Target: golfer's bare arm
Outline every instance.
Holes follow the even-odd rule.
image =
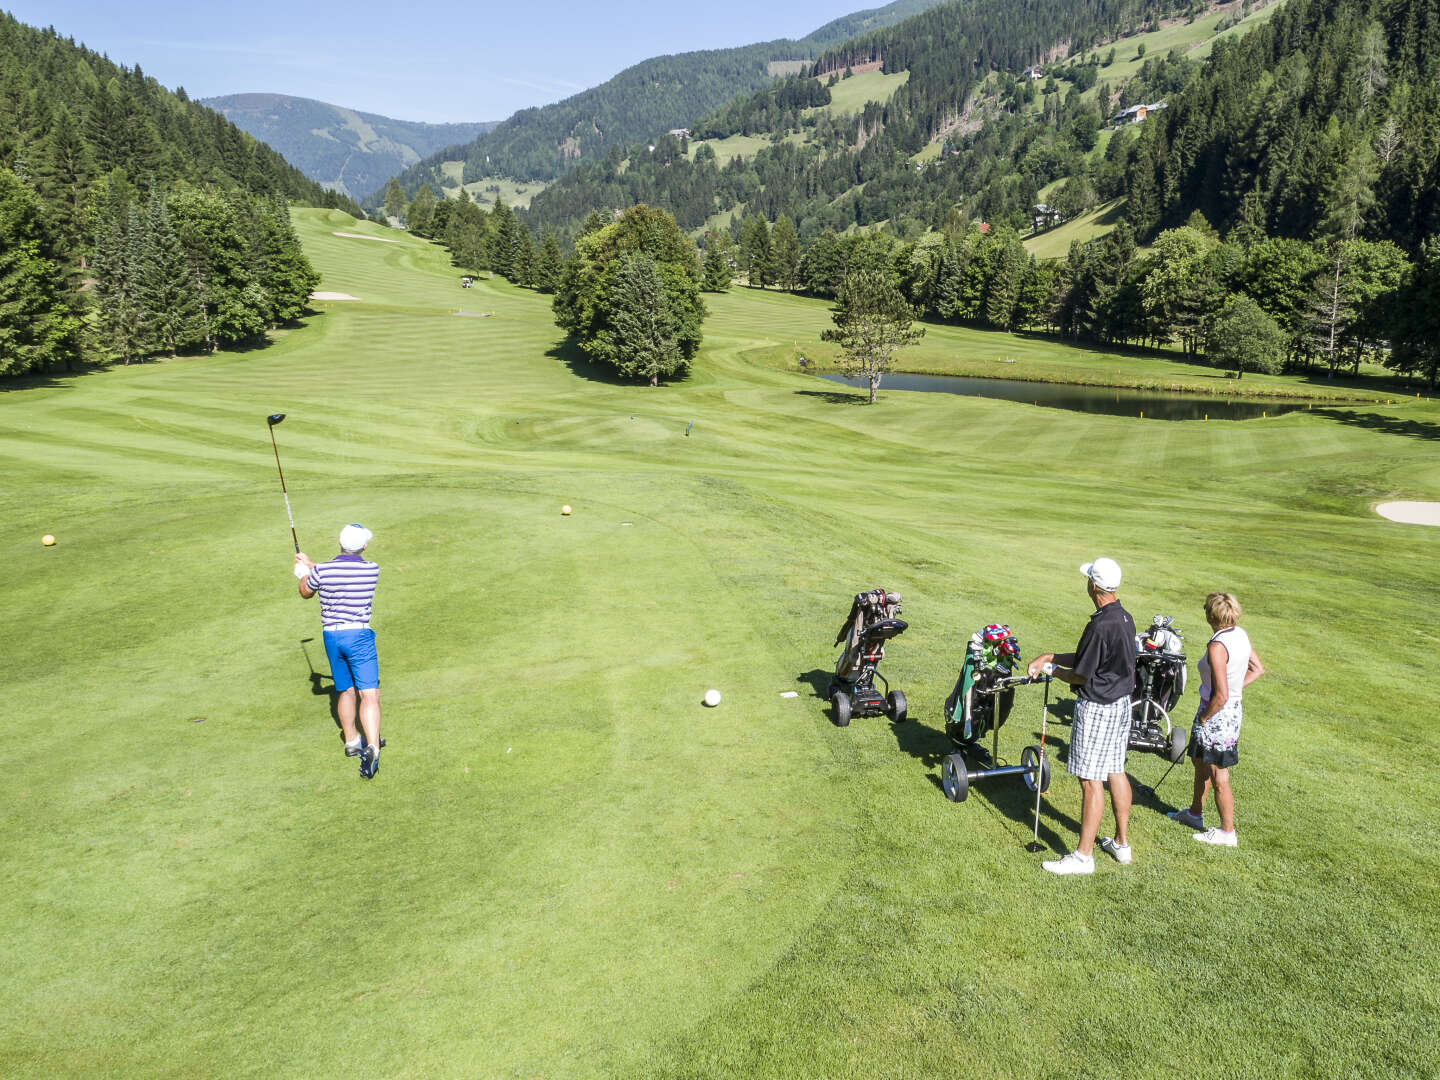
[[[1212,694],[1204,710],[1195,720],[1196,725],[1202,724],[1218,713],[1228,700],[1229,693],[1227,664],[1228,660],[1228,651],[1221,641],[1211,641],[1208,647],[1208,660],[1212,674]]]
[[[1253,646],[1242,683],[1242,688],[1249,685],[1258,678],[1265,674],[1265,670]]]
[[[307,599],[313,597],[317,591],[308,586],[308,578],[300,578],[298,581],[298,590],[301,597]],[[296,558],[297,564],[302,563],[313,569],[314,563],[309,560],[301,553],[297,553]]]
[[[1051,653],[1038,656],[1029,666],[1028,671],[1032,678],[1037,676],[1046,663],[1053,663],[1052,677],[1075,687],[1083,686],[1086,680],[1074,672],[1075,653],[1055,654]]]

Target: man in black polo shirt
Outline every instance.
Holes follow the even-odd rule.
[[[1104,786],[1108,779],[1116,824],[1116,836],[1103,838],[1099,845],[1122,865],[1132,862],[1127,830],[1132,798],[1125,763],[1131,708],[1129,693],[1134,684],[1136,666],[1135,623],[1115,597],[1122,577],[1119,565],[1109,558],[1100,558],[1079,568],[1087,579],[1087,592],[1096,609],[1085,628],[1074,654],[1042,654],[1028,665],[1032,677],[1046,672],[1078,689],[1067,769],[1080,779],[1082,791],[1081,831],[1076,849],[1059,860],[1043,862],[1044,870],[1059,874],[1091,874],[1094,870],[1093,847],[1104,807]]]

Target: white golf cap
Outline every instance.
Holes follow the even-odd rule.
[[[1100,558],[1080,566],[1080,572],[1087,577],[1101,590],[1107,592],[1115,592],[1121,584],[1121,569],[1115,561],[1108,558]]]
[[[373,537],[373,533],[368,529],[356,523],[351,523],[343,527],[339,535],[339,540],[342,551],[349,553],[355,553],[364,549]]]

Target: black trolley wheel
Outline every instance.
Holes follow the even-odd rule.
[[[893,722],[898,724],[905,721],[907,714],[907,703],[903,691],[897,689],[890,692],[888,696],[888,710]]]
[[[1038,790],[1042,793],[1048,792],[1051,778],[1051,772],[1049,760],[1038,745],[1028,745],[1021,751],[1020,762],[1022,767],[1031,770],[1022,774],[1025,785],[1032,792],[1037,791],[1037,773],[1039,785]]]
[[[1168,759],[1173,765],[1183,761],[1189,746],[1189,737],[1186,727],[1175,726],[1171,728],[1170,737]]]
[[[942,789],[948,799],[953,802],[964,802],[968,795],[969,787],[968,766],[962,754],[957,752],[949,755],[942,761]]]
[[[839,727],[847,727],[850,722],[852,711],[851,700],[843,689],[836,689],[832,696],[832,701],[835,725]]]

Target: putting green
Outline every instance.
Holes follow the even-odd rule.
[[[1440,571],[1428,530],[1399,529],[1369,511],[1377,500],[1440,498],[1440,406],[1420,400],[1238,423],[1166,424],[939,395],[884,393],[879,403],[776,367],[775,357],[815,346],[826,306],[765,292],[707,296],[706,345],[688,382],[658,389],[617,385],[560,344],[544,297],[486,278],[467,291],[433,246],[357,243],[333,233],[384,231],[330,211],[295,214],[324,290],[348,293],[263,350],[124,368],[0,393],[0,550],[5,551],[6,771],[0,806],[0,912],[7,977],[0,985],[0,1071],[8,1076],[119,1075],[679,1076],[1194,1075],[1194,1047],[1222,1044],[1238,1075],[1425,1075],[1434,1067],[1440,837],[1427,799],[1439,779],[1432,658]],[[1134,866],[1102,862],[1092,879],[1050,879],[1027,852],[1033,802],[1018,782],[981,784],[957,807],[939,793],[940,710],[971,630],[1008,621],[1028,653],[1071,645],[1088,613],[1077,565],[1100,553],[1122,562],[1131,612],[1173,614],[1199,649],[1203,594],[1231,588],[1270,673],[1248,693],[1235,851],[1206,850],[1161,815],[1188,787],[1180,770],[1134,813]],[[330,722],[317,610],[294,596],[289,537],[264,416],[287,412],[276,432],[303,547],[324,557],[342,523],[366,523],[383,570],[376,612],[388,743],[376,781],[360,781]],[[832,727],[818,697],[852,593],[878,584],[901,591],[910,623],[880,670],[909,695],[912,721]],[[1059,769],[1039,833],[1056,850],[1074,844],[1078,795]],[[1038,730],[1039,696],[1022,694],[1000,745],[1012,759]],[[1136,754],[1131,772],[1153,784],[1164,763]]]

